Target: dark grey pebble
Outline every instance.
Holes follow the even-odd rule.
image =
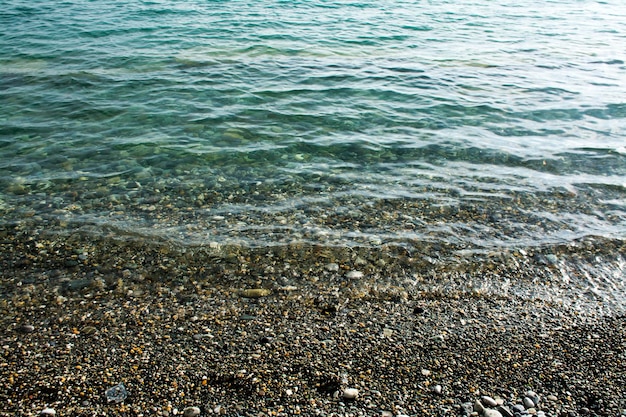
[[[514,417],[514,413],[507,407],[502,405],[497,407],[497,410],[501,413],[503,417]]]
[[[25,334],[29,333],[33,333],[35,329],[33,325],[26,324],[26,325],[19,326],[17,329],[20,333],[25,333]]]
[[[482,403],[478,400],[474,401],[473,410],[479,414],[483,414],[483,413],[485,409]]]

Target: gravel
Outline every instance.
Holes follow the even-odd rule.
[[[16,236],[6,231],[1,237],[0,274],[0,416],[36,416],[47,408],[63,415],[105,416],[192,415],[272,416],[303,415],[330,416],[430,416],[482,414],[496,416],[505,408],[516,416],[528,412],[529,398],[538,416],[620,416],[626,409],[626,318],[622,315],[583,313],[549,300],[457,291],[432,291],[419,286],[375,287],[376,268],[363,266],[364,277],[345,280],[342,271],[352,268],[343,257],[326,254],[317,259],[292,249],[261,258],[245,251],[233,257],[203,258],[163,246],[132,245],[122,242],[81,239],[54,241],[44,236]],[[107,401],[107,390],[117,386],[115,400]],[[339,264],[338,272],[326,265]]]

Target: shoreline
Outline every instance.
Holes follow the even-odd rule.
[[[499,401],[510,411],[532,390],[541,398],[534,415],[561,416],[596,415],[617,416],[626,414],[626,315],[582,313],[557,302],[476,292],[408,290],[403,287],[356,285],[357,280],[333,279],[325,257],[317,273],[303,274],[311,265],[293,263],[277,272],[285,259],[273,258],[275,271],[255,271],[242,275],[223,267],[195,274],[179,273],[168,265],[168,254],[123,245],[102,247],[98,258],[84,259],[73,245],[84,240],[65,240],[65,245],[47,245],[44,236],[13,236],[5,230],[2,234],[1,283],[2,339],[0,415],[37,415],[48,406],[59,415],[105,416],[182,415],[185,408],[197,406],[202,415],[265,416],[273,415],[380,416],[462,415],[466,406],[486,395]],[[106,390],[122,382],[129,394],[124,401],[107,403]],[[347,388],[359,390],[356,400],[346,400],[341,396]],[[142,258],[135,269],[128,260]],[[188,272],[200,266],[188,262]],[[389,274],[388,264],[378,267]],[[337,259],[339,269],[348,264]]]

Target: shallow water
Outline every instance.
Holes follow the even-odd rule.
[[[162,238],[179,244],[252,248],[302,243],[333,248],[399,246],[411,251],[440,246],[451,248],[449,255],[564,246],[592,236],[622,242],[626,236],[626,12],[618,1],[452,1],[307,1],[65,2],[8,0],[0,14],[0,222],[9,225],[32,219],[47,228],[88,227],[91,233]],[[589,271],[578,275],[619,303],[625,292],[624,258],[615,253],[609,265],[585,264]]]

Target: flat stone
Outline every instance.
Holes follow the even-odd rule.
[[[350,271],[346,274],[346,278],[351,279],[359,279],[363,277],[364,276],[363,272],[359,271]]]
[[[50,408],[46,407],[48,408],[44,408],[40,413],[40,416],[50,417],[56,415],[56,411],[54,409]]]
[[[497,408],[497,410],[501,413],[503,417],[514,417],[514,413],[507,407],[503,405],[499,405]]]
[[[526,411],[525,407],[523,405],[519,404],[516,404],[512,406],[512,410],[514,414],[524,414]]]
[[[483,413],[483,416],[486,417],[503,417],[501,413],[499,411],[492,409],[485,409]]]
[[[498,405],[496,401],[496,400],[491,397],[487,396],[482,396],[481,399],[482,404],[487,407],[495,407]]]
[[[339,265],[336,263],[329,263],[325,265],[325,269],[330,272],[335,272],[339,271]]]
[[[554,402],[558,401],[558,397],[557,397],[554,395],[548,395],[546,398],[550,401]]]
[[[473,410],[479,414],[481,414],[483,413],[485,409],[482,403],[478,400],[474,401]]]

